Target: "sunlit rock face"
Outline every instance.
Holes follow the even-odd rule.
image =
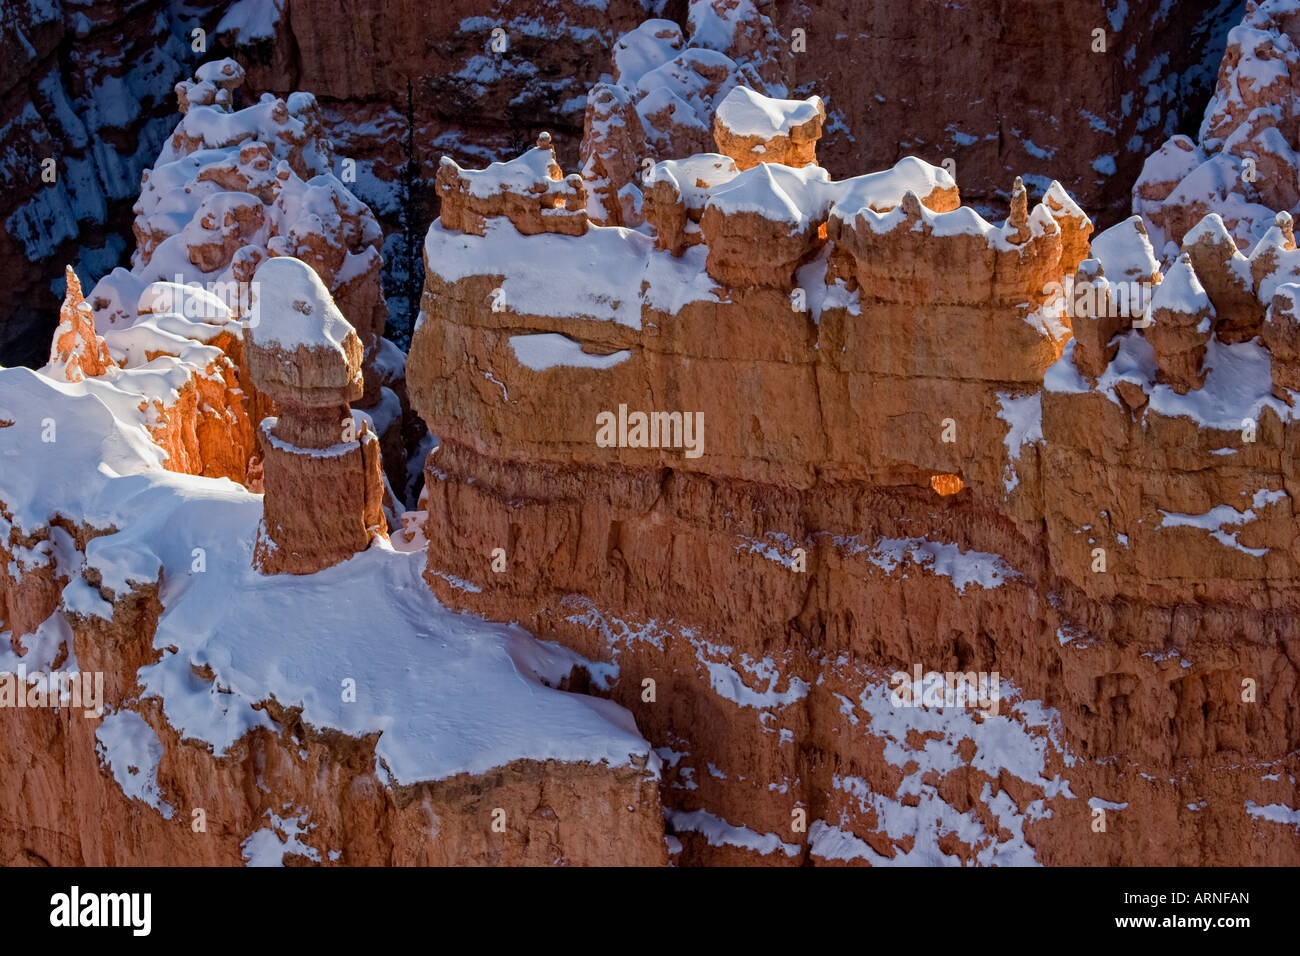
[[[688,3],[675,24],[627,2],[459,17],[448,47],[426,6],[399,4],[368,34],[302,0],[284,29],[247,17],[216,32],[261,50],[247,66],[215,58],[175,91],[184,116],[142,186],[135,260],[82,299],[72,281],[42,370],[0,369],[0,458],[27,466],[0,471],[0,607],[7,661],[103,671],[106,716],[24,711],[1,778],[24,782],[0,847],[5,861],[115,863],[1300,864],[1294,837],[1300,548],[1293,502],[1300,360],[1300,266],[1286,188],[1194,198],[1206,175],[1290,175],[1270,122],[1288,133],[1289,3],[1253,4],[1233,38],[1201,141],[1174,138],[1153,159],[1130,217],[1125,193],[1137,163],[1177,130],[1174,96],[1194,99],[1196,47],[1154,3],[1042,16],[966,2],[871,8],[871,29],[854,32],[853,10],[725,0]],[[402,259],[424,281],[409,367],[384,338],[378,217],[359,204],[368,189],[389,199],[382,222],[424,234]],[[433,432],[418,510],[398,515],[379,472],[403,409],[405,386]],[[928,47],[962,83],[916,83],[892,56]],[[387,189],[408,159],[442,209],[430,228],[410,179],[399,204]],[[249,283],[248,299],[192,291],[187,281]],[[1063,63],[1122,56],[1124,70],[1062,70]],[[913,37],[918,8],[958,28]],[[299,70],[318,81],[319,100],[278,79]],[[187,809],[208,810],[212,838],[196,841]],[[979,88],[989,59],[1007,64],[991,90]],[[354,193],[339,160],[366,162]],[[1179,24],[1214,5],[1178,4]]]
[[[1257,250],[1200,246],[1164,271],[1140,217],[1097,234],[1080,204],[1055,182],[1036,200],[1015,180],[1007,220],[993,224],[963,204],[945,170],[911,159],[879,173],[838,181],[817,165],[743,164],[736,156],[709,152],[652,166],[640,205],[649,235],[597,224],[571,234],[520,229],[505,213],[464,228],[438,220],[426,236],[427,285],[408,370],[413,403],[443,440],[426,464],[427,581],[443,601],[503,620],[516,620],[619,671],[592,681],[630,709],[666,763],[663,799],[682,862],[839,863],[1272,861],[1295,856],[1291,842],[1250,840],[1285,781],[1294,768],[1289,658],[1300,635],[1275,612],[1299,600],[1289,448],[1298,439],[1289,392],[1293,301],[1284,295],[1260,324],[1294,256],[1284,229]],[[1000,679],[1002,707],[953,704],[942,691],[947,673]],[[514,189],[523,178],[525,158],[472,175]],[[1242,338],[1262,326],[1277,345]],[[1024,735],[1007,751],[993,735]],[[560,178],[538,174],[537,196]]]

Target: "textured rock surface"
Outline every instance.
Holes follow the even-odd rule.
[[[63,295],[63,264],[73,262],[87,287],[121,261],[127,250],[131,205],[139,193],[141,172],[150,164],[174,124],[175,100],[171,88],[196,64],[189,33],[219,15],[208,2],[180,5],[148,0],[113,3],[51,3],[16,0],[0,11],[0,177],[6,185],[0,198],[0,337],[0,364],[41,364],[53,325],[50,305]]]
[[[222,300],[194,287],[167,282],[135,283],[130,290],[140,294],[131,300],[129,322],[111,314],[99,330],[89,303],[80,301],[80,285],[69,269],[69,292],[63,309],[70,328],[58,327],[45,373],[63,381],[83,383],[113,410],[128,416],[142,415],[151,437],[166,453],[165,467],[176,472],[228,478],[247,484],[256,470],[256,445],[250,417],[250,387],[244,368],[242,327]]]
[[[434,183],[442,154],[476,165],[515,154],[543,128],[554,130],[565,166],[574,166],[590,90],[604,72],[615,76],[618,39],[650,16],[675,17],[692,46],[750,65],[749,84],[805,94],[832,91],[822,161],[837,175],[887,166],[911,152],[932,162],[953,158],[968,201],[999,208],[1015,173],[1031,170],[1061,179],[1102,222],[1121,214],[1138,163],[1162,138],[1181,130],[1211,89],[1227,26],[1239,19],[1239,0],[1198,0],[1169,7],[1154,0],[1045,11],[1030,2],[999,11],[977,2],[876,5],[776,2],[758,5],[772,29],[759,22],[750,3],[655,4],[618,0],[603,5],[459,0],[436,10],[411,2],[339,6],[318,0],[271,3],[134,1],[122,4],[9,4],[0,21],[5,66],[0,74],[0,126],[4,126],[6,188],[0,207],[6,227],[0,250],[0,362],[40,362],[53,324],[49,305],[62,295],[62,264],[73,260],[87,285],[126,256],[125,232],[140,178],[173,128],[173,86],[211,55],[234,55],[248,70],[253,92],[310,89],[319,97],[326,129],[343,157],[357,161],[354,192],[380,215],[388,240],[384,269],[394,336],[404,345],[421,287],[420,236],[437,211]],[[613,141],[604,154],[620,185],[640,172],[642,158],[664,159],[711,148],[711,114],[699,123],[698,138],[672,153]],[[58,185],[41,182],[40,161],[59,160]],[[1092,30],[1106,29],[1109,54],[1091,54]],[[209,50],[201,55],[191,47],[193,28],[205,28]],[[806,52],[790,52],[795,29],[805,30]],[[492,47],[494,28],[504,32],[505,50]],[[1139,75],[1149,91],[1141,98],[1131,92]],[[607,159],[617,153],[632,162],[625,170]]]
[[[1204,385],[1205,375],[1202,368],[1211,336],[1214,308],[1192,269],[1189,256],[1182,256],[1158,288],[1152,302],[1152,325],[1147,334],[1157,368],[1157,381],[1172,386],[1175,392],[1182,394]]]
[[[280,417],[263,419],[259,437],[263,457],[264,519],[253,561],[265,573],[308,574],[332,566],[367,548],[373,539],[384,535],[379,441],[365,418],[354,419],[348,402],[362,396],[361,342],[312,267],[292,257],[278,257],[264,262],[255,275],[254,318],[245,331],[248,361],[252,383],[279,405]]]
[[[1230,31],[1213,98],[1206,109],[1196,140],[1186,135],[1175,136],[1149,157],[1133,190],[1133,209],[1144,217],[1154,233],[1157,250],[1169,256],[1206,214],[1218,214],[1240,247],[1249,248],[1270,228],[1276,210],[1298,211],[1300,192],[1297,178],[1300,162],[1294,147],[1300,115],[1300,6],[1292,0],[1266,0],[1248,3],[1244,18]]]
[[[1089,239],[1090,223],[1057,185],[1032,210],[1023,183],[1014,184],[1008,221],[993,226],[967,207],[928,209],[914,190],[839,183],[829,204],[782,166],[736,173],[715,157],[696,157],[710,175],[682,189],[684,163],[657,167],[649,220],[678,236],[655,242],[593,224],[581,236],[521,235],[501,218],[473,237],[433,224],[426,243],[427,286],[408,371],[412,402],[443,440],[427,464],[428,583],[443,601],[528,626],[618,670],[592,673],[592,685],[629,707],[667,764],[662,795],[684,862],[1282,863],[1298,858],[1285,815],[1294,812],[1297,566],[1290,449],[1298,426],[1273,392],[1289,352],[1212,336],[1244,321],[1233,300],[1211,301],[1188,258],[1164,278],[1138,219]],[[906,707],[890,697],[895,673],[1000,673],[1002,709]],[[1107,323],[1090,329],[1092,384],[1076,368],[1061,280],[1077,274],[1098,285]],[[748,273],[714,268],[710,215],[725,220],[736,199],[748,206],[733,235],[751,234]],[[1281,227],[1258,261],[1254,309],[1290,276]],[[694,455],[664,420],[647,442],[628,409],[699,416]],[[1124,283],[1144,286],[1151,315],[1111,319]],[[600,439],[601,415],[618,413],[618,442]],[[1291,320],[1279,307],[1275,335],[1289,344]],[[690,208],[700,209],[698,235],[687,241]]]
[[[1184,104],[1209,90],[1227,29],[1242,5],[1231,2],[1163,6],[1152,3],[1054,7],[1050,15],[1030,1],[998,8],[975,2],[863,6],[850,2],[753,4],[744,2],[692,2],[687,34],[664,21],[652,21],[618,41],[612,82],[595,86],[590,97],[582,153],[584,179],[596,184],[593,214],[601,223],[635,222],[636,185],[645,161],[681,157],[707,148],[708,113],[738,81],[772,96],[829,92],[821,162],[838,175],[890,165],[909,153],[936,163],[951,161],[967,200],[987,215],[1006,208],[1012,176],[1030,171],[1040,190],[1057,177],[1100,220],[1109,224],[1128,208],[1125,192],[1148,153],[1189,119]],[[1143,75],[1142,101],[1130,92],[1130,70]]]
[[[443,216],[453,229],[483,236],[487,218],[505,216],[520,234],[530,235],[548,232],[580,236],[586,227],[586,195],[580,176],[563,177],[557,162],[549,133],[542,133],[534,149],[509,162],[496,164],[483,171],[464,170],[447,156],[439,167],[437,186]]]

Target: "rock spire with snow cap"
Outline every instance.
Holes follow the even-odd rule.
[[[735,86],[721,101],[714,116],[713,133],[718,152],[731,158],[742,171],[762,163],[778,163],[795,167],[816,164],[816,148],[827,115],[821,97],[814,95],[802,100],[780,99],[766,96],[745,86]]]
[[[191,106],[217,105],[223,108],[230,108],[233,94],[244,82],[245,72],[238,62],[229,57],[200,65],[196,71],[194,80],[182,80],[175,85],[174,90],[177,95],[180,112],[184,114],[189,112]]]
[[[1069,194],[1060,182],[1053,180],[1044,195],[1043,203],[1060,227],[1062,238],[1061,267],[1064,274],[1076,270],[1081,262],[1088,257],[1089,238],[1094,230],[1093,222]]]
[[[1118,344],[1113,341],[1117,334],[1127,329],[1132,321],[1126,316],[1121,316],[1114,306],[1102,263],[1098,259],[1088,258],[1080,263],[1076,272],[1074,286],[1077,295],[1081,291],[1073,318],[1073,332],[1075,340],[1074,359],[1080,371],[1094,382],[1101,375],[1118,352]]]
[[[1248,341],[1259,334],[1266,306],[1256,295],[1250,260],[1241,253],[1219,214],[1208,214],[1183,238],[1182,251],[1187,254],[1194,271],[1205,289],[1217,313],[1215,335],[1223,341],[1231,343]]]
[[[301,260],[277,256],[264,262],[255,272],[252,313],[245,335],[250,376],[258,389],[273,397],[280,407],[280,417],[263,419],[258,437],[264,457],[264,517],[253,562],[265,573],[309,573],[331,566],[366,548],[374,536],[384,534],[379,443],[365,418],[354,414],[348,404],[363,393],[361,369],[362,345],[357,333],[339,310],[317,273]]]
[[[1197,277],[1188,254],[1183,252],[1156,290],[1150,306],[1154,324],[1145,332],[1155,354],[1158,382],[1169,385],[1181,395],[1204,385],[1205,373],[1202,367],[1211,335],[1215,311],[1205,290]]]
[[[1294,393],[1300,392],[1300,284],[1286,283],[1278,288],[1261,326],[1261,340],[1271,354],[1272,393],[1278,398],[1290,405],[1294,405]]]
[[[1022,177],[1016,176],[1013,183],[1009,214],[1006,224],[1006,237],[1009,242],[1020,245],[1030,238],[1028,195]]]
[[[317,273],[303,261],[288,257],[277,257],[266,260],[256,271],[251,299],[252,307],[246,333],[250,371],[257,386],[279,400],[312,407],[333,407],[360,397],[362,345],[356,331],[339,310]]]

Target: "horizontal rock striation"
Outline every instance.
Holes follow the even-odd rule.
[[[421,552],[398,553],[385,542],[318,574],[263,575],[249,561],[263,516],[263,500],[231,483],[170,472],[139,418],[116,414],[88,383],[64,383],[24,369],[0,370],[0,455],[24,451],[29,467],[0,483],[0,696],[5,745],[0,751],[0,859],[10,865],[443,865],[662,864],[667,856],[657,786],[658,762],[621,708],[558,689],[569,684],[581,659],[523,634],[450,613],[435,602],[420,580]],[[97,679],[98,691],[54,706],[42,702],[44,676],[54,671]],[[39,440],[47,416],[58,424],[58,441]]]
[[[1273,394],[1290,377],[1288,298],[1271,308],[1276,349],[1240,338],[1251,312],[1206,291],[1231,287],[1218,272],[1197,278],[1194,251],[1165,276],[1137,219],[1099,234],[1061,186],[1031,208],[1023,183],[1014,184],[1009,219],[996,226],[962,205],[941,171],[909,159],[888,173],[835,182],[816,168],[761,164],[743,172],[720,154],[656,166],[645,206],[654,237],[591,223],[581,235],[523,234],[499,217],[472,236],[435,221],[426,239],[427,288],[408,367],[412,403],[443,441],[427,462],[428,582],[440,599],[496,619],[515,620],[598,661],[590,686],[628,706],[666,764],[661,796],[684,863],[1283,863],[1297,859],[1287,824],[1295,765],[1295,590],[1291,396]],[[1001,707],[911,706],[898,690],[949,672],[1002,680]],[[1240,420],[1240,406],[1259,426],[1243,446]],[[1078,308],[1079,281],[1095,284],[1090,306]],[[1284,274],[1260,267],[1266,296]],[[1071,322],[1088,328],[1088,346],[1070,337]],[[1288,261],[1283,237],[1269,260]]]

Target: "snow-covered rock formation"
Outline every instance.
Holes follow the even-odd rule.
[[[9,782],[3,859],[58,863],[663,863],[666,853],[656,782],[659,762],[622,707],[559,689],[588,671],[587,661],[521,632],[443,609],[421,581],[425,540],[416,532],[386,537],[375,412],[350,411],[377,376],[401,374],[383,339],[375,219],[330,173],[312,99],[304,93],[234,109],[238,70],[230,61],[207,65],[179,91],[186,115],[147,181],[138,209],[136,262],[103,278],[86,302],[73,273],[48,364],[38,371],[0,368],[0,708],[4,716],[3,778]],[[96,678],[94,700],[66,697],[68,671]]]
[[[1175,258],[1186,235],[1208,214],[1218,215],[1239,247],[1250,248],[1266,233],[1277,211],[1300,212],[1300,160],[1295,147],[1300,127],[1300,5],[1296,0],[1250,0],[1242,22],[1230,31],[1215,93],[1207,108],[1196,141],[1184,135],[1175,136],[1149,157],[1133,190],[1133,209],[1144,217],[1157,253],[1166,259]]]
[[[663,798],[682,863],[1048,863],[1293,862],[1295,841],[1253,839],[1264,820],[1250,808],[1286,801],[1297,766],[1292,694],[1299,629],[1272,610],[1300,606],[1294,486],[1296,339],[1286,219],[1247,258],[1228,243],[1197,247],[1164,272],[1139,216],[1100,232],[1059,182],[1033,204],[1024,180],[1012,182],[1007,220],[993,223],[963,204],[946,171],[912,156],[883,171],[836,181],[818,165],[757,161],[734,121],[711,121],[719,150],[661,159],[636,188],[642,226],[602,225],[588,174],[588,221],[542,230],[509,211],[435,221],[426,238],[427,285],[408,367],[412,402],[443,440],[426,462],[427,582],[446,603],[523,624],[608,667],[592,683],[629,708],[666,763]],[[525,158],[459,176],[483,191],[550,199],[562,174]],[[1004,708],[996,713],[943,694],[945,683],[974,687],[981,677],[1003,681]],[[799,110],[737,85],[726,95],[770,110],[775,139]]]
[[[401,415],[401,360],[383,340],[375,219],[332,172],[324,105],[301,93],[242,104],[239,66],[217,60],[177,89],[185,116],[149,173],[137,212],[137,257],[83,299],[71,281],[47,367],[0,370],[0,688],[5,861],[262,863],[1295,864],[1300,555],[1293,498],[1300,433],[1300,263],[1290,214],[1278,209],[1249,244],[1222,215],[1200,215],[1172,244],[1150,209],[1097,233],[1078,189],[1031,175],[976,180],[979,198],[1005,200],[1006,218],[973,208],[939,155],[912,156],[897,88],[877,93],[890,157],[863,175],[831,175],[859,90],[792,84],[793,23],[749,0],[694,0],[681,26],[657,19],[627,32],[588,100],[581,172],[565,175],[562,145],[518,122],[516,158],[440,161],[435,183],[443,214],[424,235],[425,288],[410,360],[411,399],[442,439],[425,461],[419,511],[384,516],[376,436]],[[1137,64],[1146,97],[1070,131],[1101,183],[1167,129],[1181,71],[1145,30],[1172,14],[1110,3],[1103,35],[1128,47],[1062,96],[1061,116],[1079,117]],[[1026,119],[1004,138],[997,103],[969,104],[1000,144],[986,171],[1023,154],[1044,162],[1041,78],[1096,13],[1067,5],[1055,21],[949,0],[922,8],[977,25],[944,63],[953,71],[1010,45],[1026,54],[996,85]],[[223,29],[308,72],[339,65],[338,46],[280,8],[238,3]],[[519,14],[505,43],[451,79],[487,105],[534,63],[499,56],[551,34]],[[1220,111],[1258,151],[1287,84],[1249,67]],[[909,35],[917,5],[873,6],[881,36],[843,38],[870,51]],[[392,78],[392,63],[366,60],[326,80],[363,99]],[[426,8],[402,4],[367,38],[412,58],[426,35],[391,36]],[[49,674],[60,669],[102,676],[102,689],[73,699]],[[809,64],[854,63],[828,32]],[[799,13],[809,26],[845,17],[834,1]],[[310,40],[290,57],[282,41],[293,20]],[[496,21],[470,17],[458,30],[487,40]],[[1286,2],[1265,6],[1287,31]],[[1228,68],[1248,59],[1238,33]]]
[[[352,415],[349,402],[362,396],[361,343],[350,323],[342,316],[316,272],[303,261],[287,256],[265,260],[255,273],[255,296],[245,337],[252,383],[278,405],[279,416],[262,420],[259,436],[263,461],[264,521],[254,561],[264,573],[311,573],[337,564],[385,536],[379,444],[367,417]]]

